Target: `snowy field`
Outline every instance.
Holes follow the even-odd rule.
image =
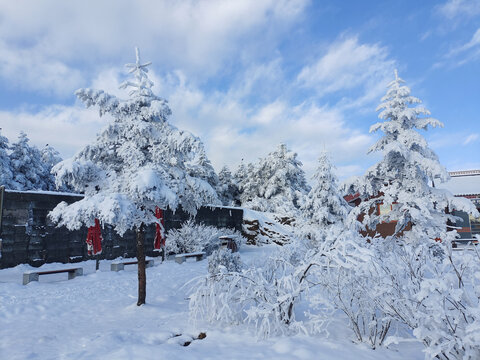
[[[156,359],[356,359],[423,359],[422,345],[416,342],[403,343],[400,348],[371,350],[365,345],[352,343],[353,335],[341,318],[332,327],[330,337],[298,335],[289,337],[276,337],[265,340],[258,340],[251,329],[245,326],[222,328],[209,324],[190,321],[188,311],[188,287],[184,285],[191,279],[207,273],[207,261],[195,262],[188,261],[180,265],[172,261],[161,262],[157,259],[155,266],[147,269],[147,305],[137,308],[137,274],[135,265],[126,266],[124,271],[110,272],[110,261],[101,261],[100,271],[96,272],[94,260],[75,264],[45,264],[41,270],[79,266],[84,268],[84,275],[68,281],[66,273],[40,276],[40,281],[22,285],[22,273],[34,269],[26,264],[9,269],[0,270],[0,359]],[[258,261],[265,257],[270,246],[260,248],[245,246],[239,251],[244,262]],[[201,332],[207,333],[205,339],[196,339]],[[191,340],[189,347],[182,345]]]

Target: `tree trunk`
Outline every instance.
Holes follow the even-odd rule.
[[[138,227],[136,228],[137,248],[138,273],[138,297],[137,306],[145,304],[146,294],[146,281],[145,258],[144,246],[145,230],[145,224],[143,223]]]

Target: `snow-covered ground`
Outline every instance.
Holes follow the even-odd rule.
[[[147,305],[136,307],[137,291],[137,274],[135,265],[126,266],[125,271],[110,272],[110,261],[101,261],[100,271],[95,272],[95,261],[88,261],[73,265],[83,267],[85,275],[68,281],[66,273],[40,276],[40,281],[22,285],[22,272],[34,269],[27,265],[22,265],[9,269],[0,270],[0,359],[116,359],[326,359],[423,359],[422,346],[416,342],[403,344],[397,349],[382,349],[372,350],[365,345],[352,343],[352,334],[341,318],[332,330],[330,337],[298,335],[290,337],[276,337],[264,340],[258,340],[251,329],[246,326],[222,328],[209,324],[190,321],[188,311],[188,286],[184,286],[191,278],[207,273],[207,261],[196,262],[188,261],[180,265],[172,261],[161,262],[157,259],[155,266],[147,269]],[[244,262],[259,261],[275,245],[260,247],[243,246],[240,253]],[[70,267],[74,264],[45,264],[40,270]],[[206,333],[206,338],[193,340],[202,332]],[[187,341],[191,341],[190,346],[182,346]]]

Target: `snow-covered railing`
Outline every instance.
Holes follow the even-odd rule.
[[[480,175],[480,170],[466,170],[462,171],[453,171],[449,172],[449,174],[451,177],[468,176]]]

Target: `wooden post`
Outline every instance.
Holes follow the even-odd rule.
[[[137,306],[145,304],[146,294],[146,281],[145,258],[144,246],[145,230],[145,224],[141,223],[139,227],[136,228],[137,246],[138,275],[138,297]]]

